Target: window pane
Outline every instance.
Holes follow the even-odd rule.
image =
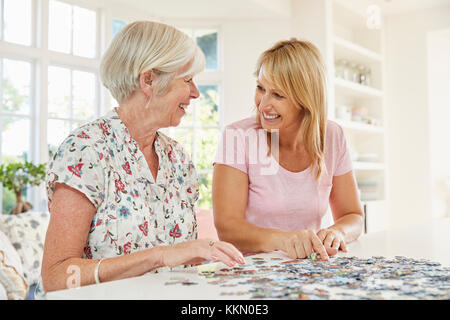
[[[49,67],[48,78],[49,83],[48,92],[48,116],[53,117],[70,118],[70,103],[71,81],[71,74],[69,69],[59,67],[51,66]]]
[[[1,145],[2,162],[25,161],[23,160],[31,161],[30,152],[30,120],[17,117],[4,116],[2,120],[1,138],[2,136]]]
[[[193,125],[193,119],[194,103],[191,103],[185,110],[186,113],[185,114],[182,118],[179,126],[182,127],[192,127]]]
[[[30,120],[17,117],[2,116],[1,139],[1,145],[2,163],[20,162],[29,161],[31,160],[30,153],[30,128],[31,124]],[[2,213],[9,213],[16,203],[16,200],[14,192],[3,187],[2,192]],[[22,195],[26,200],[26,192]]]
[[[73,9],[73,54],[81,56],[90,58],[94,58],[96,53],[96,15],[95,11],[90,10],[74,6]]]
[[[206,70],[218,70],[217,43],[217,31],[213,30],[196,30],[196,40],[199,47],[201,48],[205,55],[206,61]]]
[[[211,195],[212,185],[212,173],[209,173],[205,174],[200,174],[198,175],[199,187],[199,194],[198,207],[201,209],[212,209],[212,199]]]
[[[126,22],[116,18],[113,18],[112,21],[112,37],[114,37],[123,27],[127,25],[127,23]]]
[[[78,119],[83,119],[89,120],[94,118],[95,112],[95,93],[96,89],[95,76],[93,73],[78,71],[73,71],[73,99],[72,103],[73,109],[73,118]]]
[[[197,109],[197,120],[202,126],[208,125],[219,126],[219,106],[218,108],[219,101],[219,89],[217,85],[202,85],[198,87],[200,93],[200,97],[198,100],[196,105]]]
[[[69,5],[58,1],[50,0],[49,5],[49,49],[52,50],[69,54],[71,50],[71,36],[72,14],[72,7]]]
[[[196,164],[197,169],[211,169],[212,165],[217,149],[220,130],[218,129],[201,129],[196,132],[196,139],[197,143],[196,150],[197,153]]]
[[[47,139],[49,154],[49,159],[56,152],[62,142],[69,134],[71,130],[69,121],[57,120],[49,119],[47,122]]]
[[[7,41],[19,44],[26,45],[31,45],[31,0],[4,0],[4,39]]]
[[[186,151],[192,159],[192,149],[193,135],[192,130],[182,129],[172,128],[170,136],[172,138],[181,144]]]
[[[31,67],[30,63],[21,61],[3,59],[3,76],[2,87],[3,93],[2,110],[8,112],[20,114],[30,114],[30,99]]]

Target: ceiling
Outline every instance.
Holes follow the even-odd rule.
[[[139,10],[146,11],[155,16],[167,18],[194,19],[196,18],[207,19],[240,19],[244,18],[255,19],[260,19],[289,17],[291,8],[291,0],[114,0],[115,2],[128,7],[133,7]],[[381,8],[382,13],[387,15],[425,9],[443,5],[450,5],[450,0],[336,0],[364,13],[368,5],[375,4]]]
[[[404,13],[412,11],[422,10],[439,6],[450,5],[450,0],[337,0],[341,3],[347,4],[349,6],[359,11],[364,12],[367,7],[374,4],[379,6],[383,14],[387,15]]]
[[[124,5],[146,11],[155,16],[167,18],[174,18],[191,19],[195,18],[210,19],[219,19],[266,18],[275,18],[284,16],[288,17],[290,10],[290,0],[149,0],[115,0],[116,3],[121,3]]]

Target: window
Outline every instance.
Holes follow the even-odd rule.
[[[1,154],[1,163],[22,162],[31,160],[31,124],[32,126],[30,93],[31,81],[31,62],[8,59],[0,59],[0,67],[2,78],[1,89],[0,93],[1,97],[0,122],[1,140],[0,144]],[[15,194],[10,190],[2,187],[2,204],[3,212],[9,212],[15,204]],[[27,198],[27,194],[23,195]]]
[[[84,123],[94,119],[97,115],[96,108],[96,81],[95,74],[91,72],[87,72],[63,67],[54,66],[50,66],[48,70],[48,108],[47,139],[50,156],[54,153],[61,143],[64,138],[74,129],[80,126]]]
[[[0,41],[5,51],[0,51],[0,72],[2,79],[0,86],[0,163],[7,163],[27,160],[37,163],[48,162],[49,156],[73,129],[99,116],[100,106],[100,87],[97,74],[100,61],[99,57],[98,14],[96,8],[85,8],[54,0],[41,0],[39,7],[36,0],[0,0]],[[24,195],[38,210],[43,210],[47,207],[43,185],[39,188],[29,188]],[[2,204],[2,213],[8,213],[15,203],[15,195],[10,191],[2,187],[0,193]],[[38,33],[46,29],[39,25],[48,16],[48,34]],[[48,48],[41,45],[48,42]],[[42,83],[44,78],[49,83]]]
[[[123,27],[127,25],[127,22],[124,21],[116,18],[113,18],[112,21],[112,37],[110,38],[113,38]]]
[[[1,40],[17,44],[30,46],[32,41],[31,24],[32,3],[31,0],[1,0],[0,3],[2,10],[0,27],[1,29]]]
[[[86,57],[90,58],[94,58],[96,54],[96,12],[92,10],[70,5],[56,0],[49,0],[49,49],[54,51]]]
[[[168,134],[183,145],[190,154],[193,161],[196,167],[198,175],[200,196],[198,203],[200,209],[212,209],[211,191],[212,187],[212,173],[213,169],[212,165],[215,155],[221,130],[220,112],[221,98],[221,89],[222,75],[219,68],[220,66],[218,56],[218,30],[212,29],[189,29],[181,28],[182,31],[193,37],[206,56],[206,74],[202,77],[203,74],[199,75],[195,80],[200,93],[199,99],[193,100],[179,126],[174,128],[169,128]]]

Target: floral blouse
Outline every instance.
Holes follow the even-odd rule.
[[[155,181],[143,154],[114,109],[102,117],[75,130],[64,140],[48,166],[46,184],[48,196],[49,208],[51,203],[56,182],[65,184],[83,193],[93,204],[97,210],[93,218],[84,250],[83,258],[96,259],[114,257],[161,245],[169,245],[197,238],[196,204],[199,194],[197,177],[194,165],[181,145],[158,131],[154,144],[159,160],[157,176]]]

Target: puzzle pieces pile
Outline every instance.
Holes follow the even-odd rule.
[[[221,295],[228,296],[249,296],[253,299],[317,299],[321,300],[334,299],[354,299],[358,300],[387,299],[450,299],[450,268],[443,267],[438,263],[425,260],[416,260],[400,256],[394,258],[374,257],[366,259],[354,257],[331,257],[329,261],[324,261],[313,259],[299,259],[287,261],[283,259],[274,257],[263,258],[259,257],[249,257],[253,262],[242,266],[221,269],[214,272],[204,272],[199,275],[210,284],[219,286],[224,289]]]

